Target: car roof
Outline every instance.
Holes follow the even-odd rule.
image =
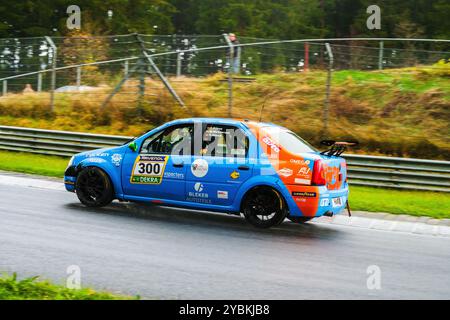
[[[272,123],[267,123],[244,119],[219,118],[204,118],[198,117],[200,118],[190,118],[180,119],[174,120],[168,123],[169,124],[171,125],[176,124],[180,124],[194,122],[198,122],[213,123],[227,125],[237,125],[242,124],[246,125],[246,123],[251,123],[254,125],[261,127],[265,127],[269,126],[274,127],[281,127]]]

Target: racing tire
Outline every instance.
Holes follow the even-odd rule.
[[[305,217],[301,216],[301,217],[288,216],[287,218],[291,221],[295,223],[303,224],[304,223],[309,221],[314,218],[312,217]]]
[[[282,197],[277,191],[269,187],[258,187],[249,191],[246,195],[242,203],[242,212],[249,223],[258,228],[269,228],[281,224],[287,216],[287,210],[284,199]]]
[[[79,174],[76,181],[76,194],[81,203],[89,207],[102,207],[111,203],[114,198],[114,193],[113,186],[109,177],[104,171],[99,168],[93,167],[85,167]]]

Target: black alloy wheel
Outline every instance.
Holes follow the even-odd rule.
[[[114,198],[114,193],[112,184],[107,174],[102,170],[98,168],[94,167],[85,167],[79,174],[77,178],[76,185],[76,193],[80,201],[85,205],[89,207],[100,207],[105,206],[112,202]]]
[[[283,222],[287,214],[287,209],[284,201],[281,195],[275,190],[269,187],[258,187],[253,189],[246,195],[242,204],[242,211],[247,221],[254,226],[260,228],[269,228],[278,225]]]

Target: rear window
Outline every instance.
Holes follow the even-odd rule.
[[[317,152],[317,150],[311,145],[293,132],[282,128],[272,127],[266,127],[261,130],[268,133],[271,139],[274,141],[284,149],[290,152],[295,154],[299,153],[312,152]]]

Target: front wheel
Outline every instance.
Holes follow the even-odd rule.
[[[258,187],[253,189],[246,195],[242,204],[242,211],[247,221],[254,226],[260,228],[268,228],[280,224],[285,218],[287,214],[287,209],[283,199],[277,191],[268,187]]]
[[[98,168],[94,167],[85,167],[79,174],[77,178],[76,185],[76,193],[80,202],[89,207],[100,207],[105,206],[112,202],[114,195],[113,187],[111,182],[107,174],[102,170]]]

